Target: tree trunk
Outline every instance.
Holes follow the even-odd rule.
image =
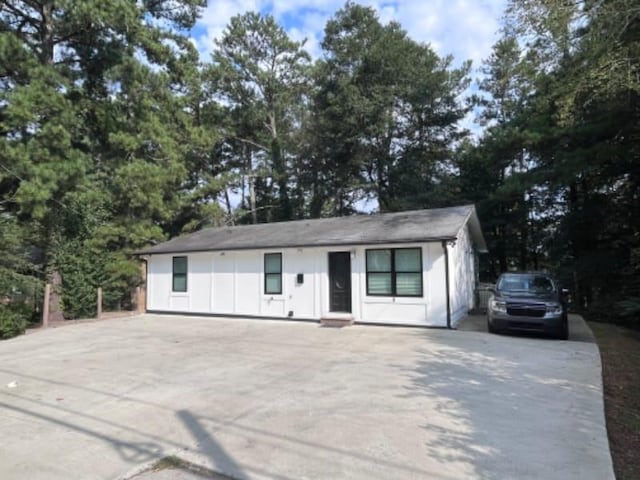
[[[46,1],[41,6],[42,23],[40,31],[41,47],[40,60],[43,65],[53,65],[54,61],[54,34],[53,17],[54,1]]]
[[[230,201],[230,197],[229,196],[228,191],[225,187],[224,192],[224,196],[225,204],[227,209],[228,217],[231,221],[231,225],[235,225],[235,220],[233,215],[232,208]]]
[[[579,197],[577,184],[574,181],[569,185],[568,202],[568,214],[572,221],[570,227],[570,232],[569,236],[570,242],[570,249],[573,259],[573,273],[575,294],[577,302],[580,308],[585,306],[585,297],[583,289],[582,275],[578,268],[581,253],[580,248],[580,238],[581,233],[579,232],[575,221],[578,214],[578,208]]]
[[[271,146],[272,162],[273,162],[275,177],[275,181],[278,188],[278,193],[280,209],[278,217],[279,220],[291,220],[291,208],[288,191],[288,185],[286,170],[282,156],[282,152],[280,144],[277,138],[273,138]]]
[[[521,223],[520,248],[520,269],[524,271],[528,269],[528,259],[529,227],[529,218],[528,212],[529,214],[528,206],[525,198],[523,198],[523,203]],[[523,196],[526,197],[526,192]]]
[[[258,224],[256,205],[255,182],[255,176],[251,175],[249,178],[250,205],[252,224]]]
[[[316,164],[314,161],[312,169],[312,173],[313,177],[311,183],[312,194],[309,209],[311,218],[320,218],[321,216],[324,200],[324,191],[320,186],[319,172],[316,166]]]
[[[250,210],[251,214],[252,224],[258,224],[256,205],[255,182],[256,177],[253,166],[253,152],[251,148],[247,146],[245,146],[246,163],[247,169],[249,172],[248,178],[249,182],[249,202]]]

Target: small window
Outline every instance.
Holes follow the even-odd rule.
[[[422,282],[421,249],[398,249],[394,250],[395,282],[395,292],[396,296],[422,296]]]
[[[282,253],[269,253],[264,256],[265,286],[265,294],[282,294]]]
[[[422,277],[422,253],[420,248],[402,248],[400,249],[386,249],[366,250],[366,257],[367,295],[374,296],[419,297],[423,296]]]
[[[367,274],[367,295],[382,295],[391,296],[393,293],[392,278],[392,250],[369,250],[366,252]]]
[[[173,273],[172,290],[175,292],[187,292],[187,273],[188,269],[187,265],[187,256],[181,257],[173,257]]]

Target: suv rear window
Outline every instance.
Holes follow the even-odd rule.
[[[552,293],[555,289],[554,281],[549,277],[545,275],[529,274],[507,274],[500,277],[497,287],[500,291],[535,294]]]

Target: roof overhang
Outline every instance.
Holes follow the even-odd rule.
[[[318,248],[337,248],[341,247],[373,245],[371,246],[386,245],[428,243],[439,243],[443,241],[455,241],[457,237],[430,237],[421,239],[413,239],[402,241],[390,241],[386,240],[362,242],[337,243],[317,244],[296,244],[286,245],[280,244],[271,246],[267,245],[258,247],[231,247],[219,248],[213,247],[205,249],[188,249],[180,250],[170,249],[150,252],[146,250],[141,250],[133,252],[132,254],[142,258],[149,257],[153,255],[173,255],[216,252],[238,251],[287,249],[296,248],[307,248],[311,249]]]
[[[444,242],[455,242],[465,225],[469,225],[469,236],[475,250],[486,253],[487,249],[473,204],[461,206],[377,214],[315,219],[304,219],[295,221],[209,228],[177,237],[165,242],[135,251],[136,255],[177,254],[220,251],[260,250],[314,248],[349,248],[354,246],[408,244]]]
[[[483,235],[478,216],[474,205],[469,214],[466,224],[468,225],[469,231],[473,241],[476,251],[480,253],[488,253],[487,245]]]

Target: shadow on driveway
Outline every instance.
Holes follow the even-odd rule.
[[[305,325],[234,320],[220,321],[185,318],[146,317],[109,324],[89,324],[19,339],[0,350],[0,380],[19,379],[18,390],[0,389],[0,433],[13,440],[0,447],[0,477],[4,479],[66,479],[70,470],[80,478],[110,478],[132,468],[172,455],[237,478],[264,478],[287,480],[304,478],[429,479],[608,479],[606,433],[603,422],[598,353],[594,345],[456,331],[357,327],[336,331]]]
[[[602,413],[602,389],[599,378],[599,356],[596,348],[568,347],[567,343],[528,336],[466,334],[466,332],[486,332],[486,320],[483,315],[466,318],[460,335],[465,339],[459,342],[450,335],[430,335],[430,339],[442,347],[425,349],[419,352],[421,358],[411,370],[398,365],[408,385],[404,398],[427,397],[432,399],[437,415],[419,427],[437,434],[425,444],[429,456],[443,463],[454,462],[474,465],[474,478],[497,480],[509,478],[528,479],[613,479],[606,430]],[[590,342],[591,331],[580,316],[572,316],[575,335],[571,340],[577,342]]]
[[[36,411],[0,402],[0,409],[4,409],[10,411],[52,424],[52,425],[76,432],[82,435],[106,442],[111,445],[123,460],[128,463],[144,463],[161,457],[162,448],[159,443],[149,442],[131,442],[122,440],[72,422],[37,412]]]

